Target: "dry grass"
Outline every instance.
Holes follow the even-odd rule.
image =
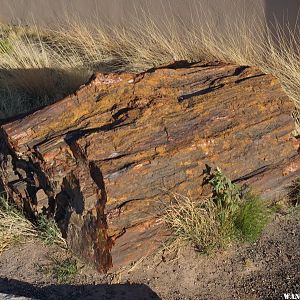
[[[49,245],[54,244],[55,244],[63,248],[67,249],[67,244],[66,240],[62,237],[62,234],[57,224],[54,219],[48,218],[45,215],[41,214],[37,216],[36,225],[36,227],[35,227],[38,233],[40,239]]]
[[[0,111],[4,112],[5,116],[10,116],[26,112],[53,102],[76,90],[82,83],[86,82],[92,73],[90,70],[82,68],[83,62],[77,60],[81,57],[77,54],[66,53],[58,44],[53,44],[54,38],[49,31],[43,31],[36,27],[31,28],[23,27],[1,27],[0,32],[0,36],[2,36],[2,44],[0,41]]]
[[[0,196],[0,253],[5,249],[11,245],[17,243],[27,241],[32,239],[37,238],[38,234],[32,223],[25,218],[22,213],[21,213],[8,203],[6,199]]]
[[[242,241],[253,242],[258,239],[269,219],[271,212],[266,201],[257,196],[248,192],[244,194],[243,188],[234,184],[218,169],[211,174],[209,182],[212,186],[213,194],[212,198],[203,198],[194,203],[190,198],[176,194],[172,196],[174,200],[164,213],[161,219],[165,222],[171,233],[169,241],[166,248],[171,251],[180,249],[183,245],[191,244],[197,251],[204,253],[208,253],[212,251],[216,248],[222,248],[228,245],[233,241]]]
[[[184,24],[174,18],[166,19],[163,26],[159,26],[149,17],[145,13],[129,27],[108,27],[102,24],[89,25],[71,18],[68,25],[58,30],[42,30],[36,27],[16,27],[12,28],[2,27],[0,47],[0,86],[2,95],[0,105],[0,110],[4,111],[6,115],[11,115],[50,103],[69,93],[87,80],[92,71],[127,71],[140,72],[152,67],[178,60],[198,61],[219,60],[244,65],[257,65],[266,73],[272,73],[278,77],[286,91],[298,107],[300,99],[300,58],[299,43],[300,37],[290,29],[277,26],[275,31],[266,24],[262,19],[242,14],[234,20],[224,17],[222,23],[223,27],[221,32],[216,25],[216,17],[212,11],[201,12],[199,7],[200,25],[192,20],[190,24]],[[26,73],[22,70],[32,70]]]
[[[37,216],[36,225],[28,220],[23,213],[19,210],[3,196],[0,196],[0,253],[8,247],[17,243],[21,243],[38,238],[47,244],[56,244],[63,248],[67,248],[66,240],[62,238],[62,234],[53,219],[48,219],[43,215]]]
[[[220,241],[220,235],[217,217],[217,208],[211,199],[203,198],[201,202],[193,202],[190,198],[177,194],[173,194],[174,201],[166,211],[162,219],[171,231],[173,239],[169,246],[170,248],[191,243],[198,251],[207,252],[219,245]]]

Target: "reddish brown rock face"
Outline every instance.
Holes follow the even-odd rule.
[[[291,115],[293,105],[273,76],[262,74],[258,69],[218,63],[205,65],[197,64],[177,63],[172,66],[161,67],[142,74],[97,74],[88,84],[72,95],[27,117],[2,126],[1,133],[1,164],[4,171],[1,176],[1,184],[15,201],[21,203],[33,214],[41,201],[48,197],[48,213],[54,215],[72,249],[86,260],[95,263],[99,271],[107,271],[113,266],[118,267],[136,260],[156,249],[166,236],[159,218],[170,201],[169,192],[175,192],[188,195],[196,201],[203,193],[203,172],[206,164],[212,167],[218,166],[231,178],[237,182],[247,182],[266,197],[278,197],[284,192],[284,188],[291,180],[299,175],[298,148],[292,135],[294,125]]]

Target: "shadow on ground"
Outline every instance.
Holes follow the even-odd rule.
[[[0,278],[0,293],[11,294],[18,296],[28,297],[38,299],[92,299],[112,299],[121,300],[144,299],[146,300],[151,299],[157,300],[161,298],[145,284],[113,284],[112,285],[106,284],[95,285],[91,284],[81,285],[70,285],[66,284],[60,285],[55,285],[55,284],[42,287],[39,287],[29,283],[11,279],[4,278]]]

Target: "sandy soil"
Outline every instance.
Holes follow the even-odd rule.
[[[182,250],[180,254],[175,257],[160,255],[156,255],[146,258],[127,269],[115,274],[101,275],[88,266],[82,266],[81,270],[72,283],[68,284],[59,284],[48,274],[41,272],[41,266],[48,265],[54,256],[58,259],[65,259],[67,255],[62,253],[57,247],[44,245],[37,241],[24,245],[8,249],[0,255],[0,292],[43,299],[168,299],[284,299],[283,293],[300,293],[300,215],[299,211],[286,216],[277,216],[273,222],[268,225],[259,241],[253,245],[234,245],[225,251],[208,256],[203,256],[190,249]]]

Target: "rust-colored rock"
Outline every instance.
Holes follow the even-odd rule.
[[[189,64],[182,62],[148,71],[142,74],[98,74],[85,86],[72,95],[51,106],[45,108],[26,117],[2,126],[1,133],[1,165],[3,170],[0,183],[14,200],[23,205],[34,214],[39,204],[38,195],[48,196],[48,213],[54,215],[73,250],[88,261],[93,261],[99,270],[106,271],[113,265],[117,267],[136,260],[156,249],[165,234],[158,217],[169,202],[168,192],[177,192],[197,200],[203,193],[202,179],[205,165],[218,166],[236,182],[248,182],[266,197],[278,197],[292,178],[299,176],[298,146],[292,135],[294,123],[291,117],[293,106],[274,76],[263,74],[256,68],[216,63],[204,65],[198,64]]]

